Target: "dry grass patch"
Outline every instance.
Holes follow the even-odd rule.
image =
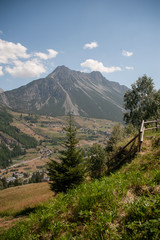
[[[49,160],[49,158],[44,158],[40,159],[42,158],[36,158],[38,159],[34,159],[27,162],[23,164],[26,166],[18,167],[18,169],[20,172],[23,171],[25,172],[28,168],[30,168],[32,173],[33,172],[34,172],[38,170],[37,166],[40,167],[42,167],[46,165],[46,164]]]
[[[0,215],[10,215],[15,214],[24,210],[28,208],[33,208],[50,199],[53,197],[53,192],[49,189],[49,184],[44,182],[45,183],[37,183],[14,187],[6,189],[0,191]]]
[[[32,128],[28,127],[24,124],[21,122],[15,122],[11,123],[11,125],[17,127],[19,130],[20,128],[20,131],[30,136],[35,138],[35,139],[39,141],[39,140],[44,139],[42,136],[40,136],[34,132],[34,128],[32,131]]]

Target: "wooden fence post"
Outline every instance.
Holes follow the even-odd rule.
[[[139,139],[138,143],[140,143],[138,145],[139,149],[138,149],[140,153],[141,151],[141,133],[139,129]]]
[[[139,152],[141,152],[141,146],[143,141],[144,131],[144,120],[142,120],[141,129],[140,128],[139,139]]]

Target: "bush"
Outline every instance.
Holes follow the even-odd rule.
[[[123,126],[119,123],[117,123],[113,128],[113,130],[110,136],[109,140],[107,144],[106,151],[109,152],[113,152],[115,148],[117,143],[122,139],[124,134],[123,130]]]
[[[91,178],[100,178],[104,176],[106,171],[106,163],[107,159],[106,157],[106,153],[102,146],[98,144],[93,144],[93,145],[90,150],[89,155],[89,159],[88,161]]]

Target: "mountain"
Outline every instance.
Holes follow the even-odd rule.
[[[123,86],[118,83],[109,81],[99,72],[84,73],[82,72],[71,70],[64,66],[59,66],[50,74],[45,78],[38,79],[33,81],[26,85],[16,89],[10,91],[2,92],[0,95],[0,103],[11,108],[16,111],[24,112],[28,112],[38,114],[43,114],[55,116],[62,116],[71,113],[74,115],[77,115],[94,118],[102,118],[111,120],[116,121],[122,121],[123,115],[123,96],[128,87]]]
[[[4,92],[2,91],[4,90],[0,88],[0,93]]]

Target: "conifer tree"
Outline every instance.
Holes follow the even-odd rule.
[[[76,135],[77,130],[73,123],[73,119],[72,116],[69,116],[68,126],[64,129],[66,132],[66,138],[64,144],[64,149],[60,157],[60,163],[58,163],[53,160],[49,161],[47,169],[48,169],[48,174],[50,177],[51,182],[50,184],[51,190],[52,190],[57,193],[60,192],[65,192],[69,189],[82,182],[84,174],[82,163],[83,158],[81,150],[77,148],[78,141]]]

